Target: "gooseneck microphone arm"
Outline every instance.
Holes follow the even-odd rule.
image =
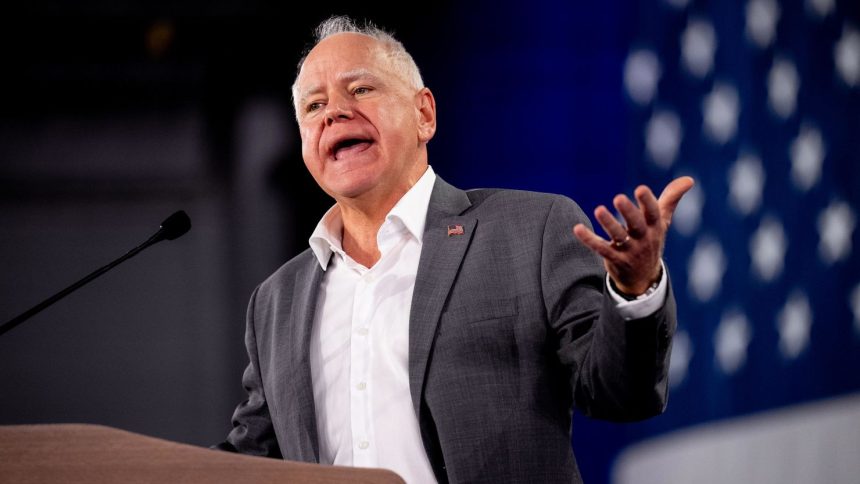
[[[184,211],[178,211],[163,221],[158,231],[143,243],[129,251],[121,257],[98,269],[66,288],[50,297],[28,310],[0,326],[0,335],[2,335],[81,287],[152,245],[163,240],[173,240],[185,234],[191,227],[190,219]]]

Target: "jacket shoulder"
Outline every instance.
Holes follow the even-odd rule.
[[[472,205],[470,211],[481,211],[502,210],[511,215],[521,214],[533,216],[537,213],[546,213],[552,210],[559,210],[563,213],[567,212],[577,218],[586,217],[579,205],[569,197],[558,194],[520,190],[491,188],[483,188],[465,191]]]

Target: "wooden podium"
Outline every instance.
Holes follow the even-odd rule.
[[[326,466],[233,454],[159,439],[99,425],[71,424],[0,426],[0,483],[32,484],[55,483],[85,483],[90,484],[113,483],[214,483],[306,483],[310,484],[353,483],[403,484],[403,480],[394,472],[386,470]]]

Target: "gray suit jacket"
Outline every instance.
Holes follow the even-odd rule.
[[[572,407],[598,419],[637,420],[660,413],[666,405],[669,348],[675,325],[674,302],[670,291],[665,306],[649,319],[624,322],[605,290],[602,262],[572,235],[572,226],[589,221],[576,204],[562,196],[507,190],[461,191],[437,178],[430,201],[409,321],[409,371],[412,400],[426,450],[440,482],[581,482],[570,444]],[[309,359],[309,341],[322,269],[309,249],[285,264],[255,290],[248,309],[246,343],[250,361],[242,379],[249,398],[238,406],[233,418],[234,428],[221,449],[309,462],[318,462],[318,441]],[[465,234],[448,236],[448,225],[462,226]]]

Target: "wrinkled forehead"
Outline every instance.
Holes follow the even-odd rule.
[[[324,39],[311,50],[302,65],[296,80],[296,85],[303,91],[308,84],[315,84],[329,80],[343,77],[345,73],[362,71],[373,74],[378,77],[395,74],[390,57],[381,42],[364,34],[352,33],[339,33]]]

